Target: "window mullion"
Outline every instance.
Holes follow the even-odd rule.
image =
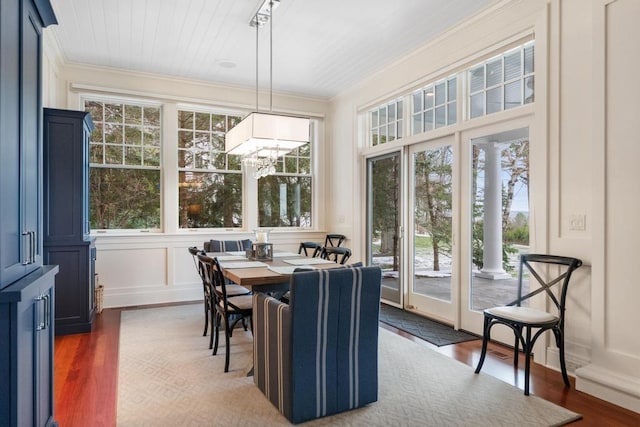
[[[163,106],[162,137],[161,145],[163,154],[161,159],[162,165],[162,172],[161,176],[163,189],[162,193],[161,209],[163,221],[163,230],[168,233],[174,233],[178,231],[178,172],[177,168],[178,162],[178,130],[177,132],[178,120],[177,105],[174,103],[165,103]]]

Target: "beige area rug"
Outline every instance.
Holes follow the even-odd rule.
[[[290,424],[261,393],[246,374],[252,364],[252,345],[250,332],[237,331],[232,338],[230,372],[224,373],[224,346],[219,355],[213,357],[208,349],[208,337],[202,337],[203,307],[198,304],[128,311],[123,311],[121,324],[117,420],[119,426],[285,426]],[[381,329],[379,351],[379,401],[364,408],[309,422],[304,425],[363,426],[539,426],[560,425],[578,419],[580,415],[533,396],[525,397],[521,390],[487,375],[476,375],[470,367],[385,330]]]

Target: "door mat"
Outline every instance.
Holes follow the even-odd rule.
[[[455,330],[450,326],[418,315],[386,304],[381,304],[380,315],[380,321],[425,340],[437,346],[442,346],[478,339],[482,338],[473,334],[459,330]]]

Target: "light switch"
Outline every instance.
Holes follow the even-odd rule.
[[[584,214],[571,214],[573,215],[569,215],[569,230],[578,231],[585,231],[586,229],[586,215]]]

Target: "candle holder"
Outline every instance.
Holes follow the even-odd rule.
[[[268,228],[256,228],[255,230],[254,228],[255,239],[256,243],[268,243],[269,241],[269,234],[272,229]]]
[[[273,260],[273,244],[269,243],[252,243],[252,249],[247,251],[250,259],[254,260],[271,261]]]

